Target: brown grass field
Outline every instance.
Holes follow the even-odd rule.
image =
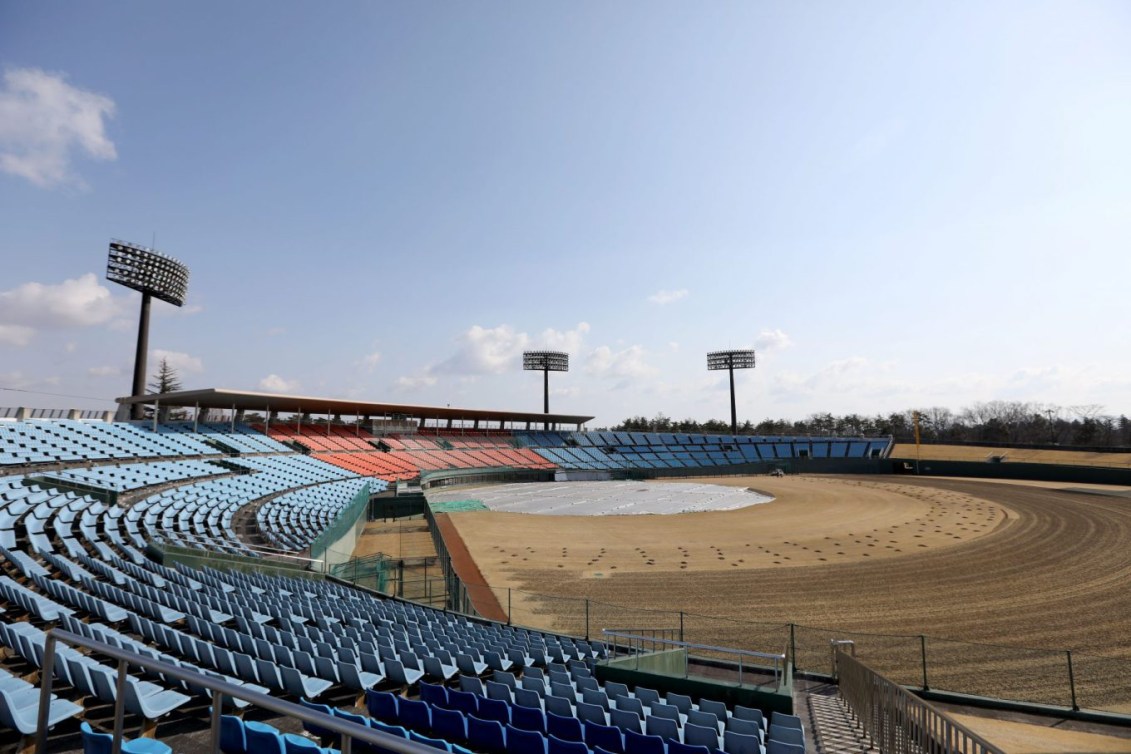
[[[924,460],[957,461],[985,461],[991,456],[1002,456],[1005,463],[1014,462],[1124,468],[1131,468],[1131,453],[1102,453],[1073,450],[1044,450],[955,445],[922,445],[919,450],[920,458]],[[916,458],[916,446],[911,443],[895,443],[891,454],[891,458]]]
[[[660,516],[565,517],[484,512],[452,514],[451,519],[501,606],[511,602],[514,622],[579,633],[586,632],[584,599],[591,600],[588,629],[596,636],[601,628],[677,626],[682,611],[689,641],[783,652],[794,622],[798,664],[805,669],[827,670],[830,638],[853,638],[862,657],[905,684],[921,681],[919,634],[927,634],[930,683],[936,688],[1055,704],[1069,703],[1065,649],[1072,649],[1080,706],[1115,709],[1131,703],[1131,496],[1079,493],[1037,486],[936,479],[834,477],[710,479],[774,494],[775,501],[734,511]]]

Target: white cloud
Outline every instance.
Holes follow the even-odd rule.
[[[296,390],[299,386],[299,382],[295,380],[287,380],[273,373],[263,378],[259,382],[259,387],[265,391],[279,393],[287,393]]]
[[[455,375],[473,375],[500,374],[519,369],[522,351],[528,346],[530,339],[527,334],[517,332],[510,326],[505,324],[490,329],[475,325],[459,338],[461,344],[456,353],[428,370],[432,374]]]
[[[538,347],[553,350],[563,351],[572,354],[577,354],[581,349],[585,335],[590,331],[590,325],[586,322],[580,322],[574,329],[565,331],[558,331],[552,328],[546,329],[536,340],[534,344]]]
[[[34,331],[32,328],[20,325],[16,325],[0,324],[0,344],[6,344],[21,347],[28,345],[34,335]]]
[[[792,341],[790,337],[780,329],[762,330],[754,341],[754,347],[759,354],[784,350],[792,346]]]
[[[680,344],[675,341],[669,341],[668,346],[669,350],[673,352],[678,352],[680,348]]]
[[[274,337],[286,334],[286,328],[282,327],[272,327],[266,331],[266,337]]]
[[[48,73],[38,69],[27,68],[6,70],[0,90],[0,170],[26,179],[41,188],[67,184],[83,186],[82,180],[71,169],[72,156],[78,152],[99,160],[114,160],[117,156],[115,146],[105,133],[105,121],[114,115],[115,105],[111,98],[71,86],[63,75]]]
[[[66,280],[59,284],[25,283],[14,289],[0,293],[0,314],[5,320],[44,326],[88,326],[106,323],[124,308],[124,299],[116,299],[109,289],[101,284],[94,273],[87,273],[77,278]]]
[[[436,377],[426,374],[419,374],[421,375],[399,377],[394,384],[394,388],[399,392],[411,392],[435,385],[437,381]]]
[[[149,355],[149,363],[154,369],[162,360],[166,360],[169,366],[178,373],[199,373],[203,371],[203,364],[201,359],[182,352],[177,352],[160,349],[152,349]]]
[[[32,388],[41,387],[56,387],[62,382],[59,376],[51,376],[43,378],[38,378],[25,374],[20,371],[11,371],[4,373],[0,373],[0,387],[16,390],[24,390],[34,392]]]
[[[640,345],[634,345],[619,351],[614,352],[609,346],[599,346],[588,357],[585,368],[586,372],[598,378],[615,380],[617,389],[627,387],[631,381],[653,376],[659,371],[645,361],[646,352]]]
[[[676,302],[685,298],[689,295],[688,289],[679,289],[677,290],[660,290],[648,297],[649,302],[660,305],[665,305]]]
[[[88,327],[109,323],[125,310],[126,297],[115,297],[108,288],[102,285],[94,273],[87,273],[77,278],[66,280],[59,284],[25,283],[11,290],[0,292],[0,341],[25,346],[32,338],[36,328]]]
[[[367,371],[372,372],[381,360],[381,353],[375,351],[369,354],[368,354],[361,359],[360,363]]]
[[[122,368],[111,366],[98,366],[88,368],[87,372],[89,376],[96,377],[105,377],[120,376],[122,373]]]

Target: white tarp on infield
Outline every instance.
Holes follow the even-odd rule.
[[[651,483],[624,481],[603,481],[599,482],[533,483],[508,484],[479,489],[428,492],[427,497],[432,502],[477,500],[492,510],[525,513],[561,515],[597,515],[664,514],[714,510],[729,510],[772,501],[772,497],[749,491],[745,488],[706,484],[672,483]]]

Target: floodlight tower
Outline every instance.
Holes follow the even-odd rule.
[[[525,351],[523,355],[523,369],[529,371],[544,371],[544,413],[549,414],[549,388],[548,375],[550,371],[568,372],[569,366],[569,353],[554,351]]]
[[[148,339],[150,305],[153,297],[157,298],[178,307],[183,305],[187,292],[189,269],[179,261],[147,247],[118,240],[110,240],[106,276],[108,280],[140,292],[142,296],[134,369],[132,394],[135,398],[144,395]],[[134,403],[131,417],[138,419],[145,417],[142,404]]]
[[[732,434],[737,434],[737,420],[735,394],[734,369],[755,368],[755,352],[751,350],[728,350],[707,353],[707,370],[721,370],[725,369],[729,371],[731,420]]]

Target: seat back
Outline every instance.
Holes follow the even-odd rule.
[[[614,709],[609,712],[611,723],[623,731],[632,731],[638,733],[642,733],[642,718],[635,712],[627,710]]]
[[[111,754],[113,747],[113,734],[94,731],[87,722],[83,721],[80,726],[83,749],[83,754]],[[233,754],[246,754],[246,745],[241,736],[238,744],[244,748],[232,748]],[[240,730],[242,735],[242,723],[240,723]],[[222,729],[222,741],[223,739],[223,727]]]
[[[683,742],[689,745],[701,745],[713,750],[719,747],[719,735],[717,726],[713,724],[709,727],[691,723],[690,720],[683,728]]]
[[[804,745],[804,734],[801,728],[783,726],[775,722],[771,722],[767,734],[767,740],[776,740],[784,743]]]
[[[547,733],[567,741],[584,741],[584,736],[581,721],[572,716],[564,716],[556,714],[552,712],[547,712],[546,716],[547,722]]]
[[[672,692],[667,692],[666,697],[667,703],[675,707],[685,714],[693,708],[693,703],[690,696],[679,694]]]

